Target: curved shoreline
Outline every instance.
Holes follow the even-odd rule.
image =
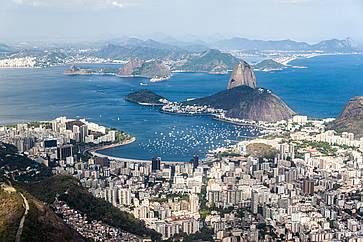
[[[121,143],[117,143],[113,144],[98,146],[100,147],[92,147],[88,149],[85,150],[84,153],[89,153],[93,155],[96,154],[98,154],[97,151],[110,149],[113,148],[130,144],[136,141],[136,137],[131,137],[131,139],[128,139]]]
[[[99,147],[95,147],[87,150],[84,152],[87,152],[93,156],[105,158],[109,158],[107,159],[123,162],[130,162],[147,163],[151,163],[151,160],[145,160],[130,158],[116,157],[108,155],[101,154],[97,152],[97,151],[109,149],[113,148],[130,144],[136,141],[136,137],[132,137],[132,138],[125,141],[125,142],[114,144],[107,145]],[[170,165],[174,164],[178,164],[185,163],[184,161],[161,161],[161,163],[170,164]]]

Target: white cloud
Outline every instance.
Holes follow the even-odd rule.
[[[100,8],[121,8],[140,4],[142,0],[13,0],[13,2],[20,5],[24,5],[36,7],[61,7],[68,8],[77,7]]]
[[[122,8],[123,6],[124,8],[124,4],[122,2],[116,1],[112,1],[112,5],[118,7]]]

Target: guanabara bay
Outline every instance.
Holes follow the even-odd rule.
[[[361,1],[315,0],[214,1],[142,0],[12,0],[0,2],[0,241],[9,242],[241,242],[358,242],[363,241],[363,20]]]

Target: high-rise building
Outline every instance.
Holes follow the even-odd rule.
[[[88,126],[86,125],[81,125],[79,128],[79,142],[85,142],[85,139],[88,134]]]
[[[152,160],[152,170],[153,172],[158,171],[160,170],[160,166],[161,162],[160,157],[153,157]]]
[[[35,144],[35,139],[32,137],[17,137],[14,139],[14,143],[20,153],[30,150]]]
[[[73,155],[73,145],[71,144],[65,144],[67,145],[62,145],[57,148],[57,158],[60,160],[64,160],[68,157],[74,156]]]
[[[190,212],[193,213],[197,213],[199,210],[199,199],[198,195],[195,194],[191,194],[189,198],[190,206]]]
[[[303,181],[303,185],[302,190],[303,188],[303,193],[306,195],[313,195],[314,193],[314,181],[310,179],[304,179]]]
[[[199,165],[199,157],[196,155],[195,154],[191,160],[192,166],[193,164],[193,169],[196,169]]]
[[[80,127],[76,125],[73,125],[73,129],[72,127],[74,139],[76,142],[80,142]]]
[[[121,205],[127,205],[127,206],[131,204],[131,193],[130,189],[126,188],[119,188],[118,191],[118,203]]]
[[[258,212],[258,192],[256,190],[252,190],[251,203],[251,209],[254,214],[257,214]]]
[[[53,148],[57,147],[57,140],[55,139],[47,139],[43,141],[44,145],[44,148]]]

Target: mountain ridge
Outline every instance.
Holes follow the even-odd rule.
[[[355,48],[353,47],[351,39],[347,38],[342,40],[334,39],[327,40],[323,40],[315,44],[310,44],[305,42],[301,42],[287,39],[288,40],[253,40],[245,38],[235,37],[233,38],[220,40],[212,44],[212,46],[224,49],[230,49],[253,50],[274,50],[297,51],[310,51],[317,50],[331,52],[346,52],[355,51]]]

